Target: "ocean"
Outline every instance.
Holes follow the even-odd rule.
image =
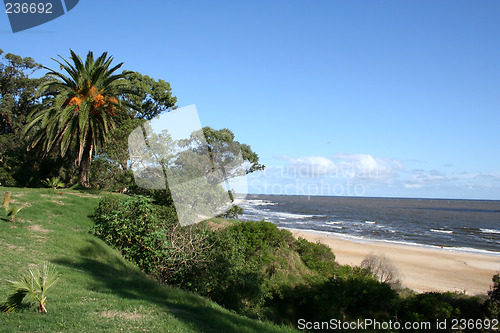
[[[389,242],[449,248],[464,251],[493,253],[500,255],[500,201],[480,200],[413,199],[399,198],[374,198],[352,197],[263,195],[248,195],[240,206],[244,209],[244,214],[240,216],[240,220],[265,220],[284,228],[319,231],[343,237],[362,241],[377,240]]]

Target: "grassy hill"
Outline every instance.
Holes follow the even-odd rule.
[[[0,313],[0,331],[13,332],[56,332],[89,331],[112,332],[118,331],[133,332],[291,332],[295,329],[249,319],[230,312],[207,299],[173,287],[159,285],[144,275],[132,264],[124,260],[119,253],[88,232],[93,223],[89,216],[97,205],[99,196],[71,190],[63,190],[61,195],[46,189],[27,189],[0,187],[0,200],[3,200],[5,191],[12,191],[11,205],[24,205],[28,206],[18,214],[24,221],[17,219],[12,223],[7,220],[0,220],[0,278],[9,278],[25,271],[30,264],[38,264],[46,260],[54,264],[60,274],[59,282],[47,293],[47,314],[39,314],[27,301],[16,313]],[[7,287],[0,283],[0,303],[8,297]]]

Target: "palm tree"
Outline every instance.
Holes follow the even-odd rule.
[[[57,282],[59,277],[57,271],[53,265],[47,262],[44,262],[42,268],[37,267],[33,268],[29,268],[27,273],[21,275],[16,279],[4,281],[9,285],[13,292],[6,302],[0,306],[0,310],[7,312],[11,312],[18,308],[21,303],[26,296],[30,297],[38,303],[37,310],[42,313],[47,313],[46,304],[46,292]]]
[[[66,185],[62,182],[61,182],[59,177],[51,177],[53,178],[48,178],[45,180],[41,180],[42,184],[46,185],[47,187],[52,188],[54,193],[55,193],[57,188],[59,187],[63,187]]]
[[[74,154],[75,163],[79,169],[79,184],[85,187],[90,187],[89,174],[92,156],[102,147],[109,132],[116,127],[118,120],[118,113],[122,111],[122,103],[119,96],[130,92],[125,78],[130,72],[125,71],[120,74],[113,74],[121,67],[122,63],[110,68],[113,58],[105,52],[95,60],[92,52],[87,53],[85,64],[80,57],[70,50],[72,64],[60,56],[62,62],[54,59],[65,73],[61,73],[46,67],[52,79],[39,87],[38,96],[44,98],[44,107],[31,113],[24,134],[32,134],[30,148],[35,148],[44,155],[57,152],[63,157],[67,154],[68,150]]]

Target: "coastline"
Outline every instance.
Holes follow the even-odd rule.
[[[377,240],[361,240],[349,239],[325,232],[316,232],[311,230],[293,229],[288,229],[296,238],[301,237],[313,242],[320,242],[331,247],[336,257],[336,261],[341,264],[360,265],[362,260],[370,253],[382,254],[391,259],[402,275],[401,281],[403,285],[418,292],[442,291],[451,291],[464,292],[469,295],[486,294],[491,288],[493,275],[500,273],[500,255],[484,253],[463,251],[420,245],[394,243]]]

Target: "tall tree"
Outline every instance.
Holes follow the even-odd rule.
[[[160,114],[176,108],[175,104],[177,99],[172,93],[170,84],[162,79],[156,80],[146,75],[141,74],[137,72],[130,72],[126,76],[132,93],[128,93],[120,97],[130,105],[129,117],[134,118],[124,120],[119,126],[111,132],[104,147],[99,151],[93,161],[91,170],[92,186],[96,186],[102,188],[128,190],[129,184],[127,185],[123,183],[133,179],[129,157],[128,144],[128,137],[133,130],[147,120],[151,119]]]
[[[39,105],[40,99],[35,98],[35,93],[40,84],[47,78],[36,74],[42,67],[29,57],[23,57],[9,53],[4,53],[0,48],[0,163],[0,185],[20,185],[25,186],[29,182],[30,178],[37,178],[37,170],[31,169],[36,162],[35,156],[26,153],[26,143],[21,136],[22,129],[26,124],[26,119],[31,112]]]
[[[164,112],[176,108],[175,105],[177,101],[176,97],[172,95],[170,84],[162,79],[157,80],[157,81],[147,75],[144,75],[137,72],[129,72],[126,78],[129,81],[132,93],[125,94],[123,97],[132,107],[131,117],[149,120]]]
[[[235,136],[233,132],[226,128],[220,130],[216,130],[210,127],[203,127],[200,131],[192,133],[190,138],[182,140],[178,143],[187,151],[193,152],[199,155],[207,155],[211,162],[207,164],[213,169],[224,167],[225,173],[224,178],[228,179],[238,176],[242,176],[241,172],[244,171],[244,175],[257,171],[262,170],[266,167],[259,163],[259,156],[253,151],[249,145],[241,143],[235,140]],[[205,170],[204,173],[209,173],[210,170]],[[182,157],[179,162],[182,163]],[[240,167],[244,167],[243,171]]]
[[[79,169],[79,184],[85,187],[90,187],[89,174],[92,156],[105,142],[107,134],[116,127],[124,108],[119,96],[129,93],[128,82],[125,78],[129,72],[124,71],[120,74],[114,74],[124,63],[110,67],[114,57],[108,56],[106,51],[95,60],[92,52],[88,53],[85,62],[70,49],[72,63],[61,57],[62,62],[54,59],[60,66],[63,73],[45,67],[51,80],[43,84],[38,91],[39,96],[44,97],[44,105],[30,115],[30,120],[25,129],[31,143],[29,147],[38,150],[44,155],[55,153],[65,156],[68,151],[74,152],[73,157]]]
[[[25,124],[26,118],[37,104],[37,100],[34,98],[36,90],[45,78],[33,78],[33,74],[38,70],[41,69],[41,65],[37,64],[32,58],[28,57],[23,58],[20,56],[9,53],[3,55],[3,52],[0,48],[0,53],[3,59],[0,59],[0,135],[11,133],[16,134]]]

